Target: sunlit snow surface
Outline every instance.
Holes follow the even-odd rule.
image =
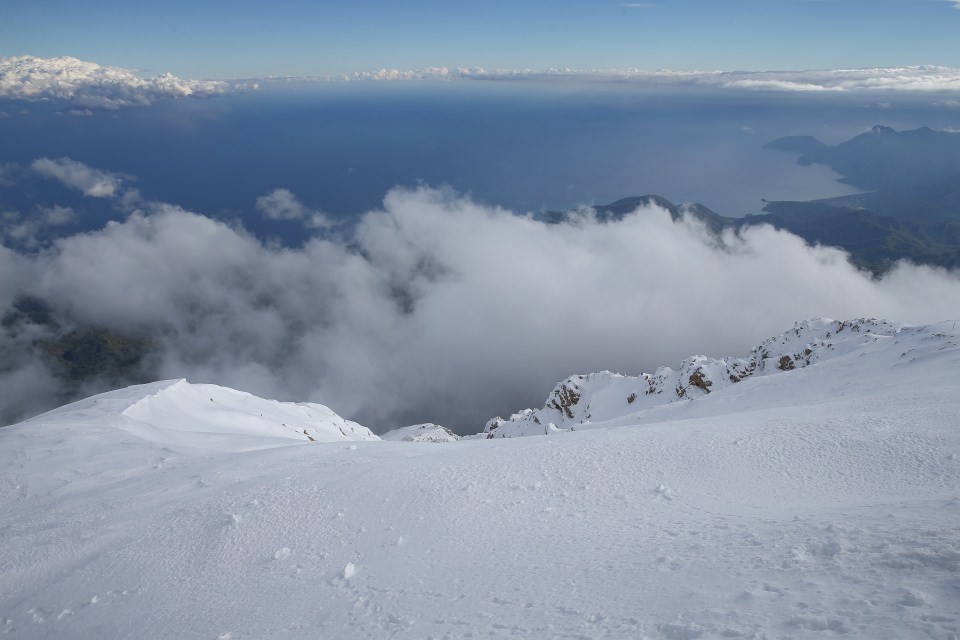
[[[790,371],[770,371],[669,403],[606,414],[607,425],[589,423],[546,437],[463,440],[449,443],[368,441],[335,434],[347,422],[315,405],[281,405],[217,387],[169,382],[114,392],[0,431],[0,633],[22,638],[461,638],[465,637],[596,638],[779,638],[784,637],[951,638],[960,631],[960,338],[954,322],[929,326],[865,325],[847,346]],[[783,349],[806,348],[794,331],[779,341]],[[293,439],[302,428],[330,438]],[[232,445],[229,424],[241,426]]]

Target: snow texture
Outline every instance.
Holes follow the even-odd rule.
[[[296,437],[296,428],[334,436],[338,418],[317,406],[274,403],[221,388],[174,381],[103,394],[0,431],[0,633],[13,638],[461,638],[474,637],[581,638],[956,638],[960,632],[960,336],[953,322],[911,327],[876,321],[844,323],[814,320],[767,342],[745,359],[692,359],[677,370],[633,378],[605,373],[576,379],[580,400],[550,408],[558,434],[548,437],[462,439],[447,445],[369,440],[312,442]],[[686,384],[698,368],[713,385]]]

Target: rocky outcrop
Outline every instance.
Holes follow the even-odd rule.
[[[764,341],[744,357],[711,358],[704,356],[693,356],[682,361],[678,369],[663,366],[652,373],[629,376],[606,371],[572,376],[562,381],[551,391],[543,408],[522,410],[506,419],[497,417],[487,422],[483,431],[487,438],[494,438],[549,434],[572,430],[585,423],[606,421],[669,403],[695,400],[755,376],[781,374],[811,365],[822,359],[846,352],[860,344],[897,333],[903,325],[882,320],[866,319],[847,321],[816,319],[797,323],[792,330]]]

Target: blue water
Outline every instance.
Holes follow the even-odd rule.
[[[253,207],[256,198],[281,187],[292,190],[302,202],[336,216],[349,217],[378,206],[386,192],[394,186],[447,185],[478,200],[527,212],[609,202],[631,195],[658,194],[677,202],[700,202],[727,216],[759,212],[765,199],[805,199],[850,193],[826,167],[799,167],[789,155],[761,149],[763,144],[782,135],[812,134],[834,144],[880,123],[900,128],[956,126],[957,111],[934,106],[932,98],[895,98],[895,103],[882,105],[871,97],[662,90],[625,85],[536,86],[477,82],[473,83],[268,85],[263,91],[213,99],[171,101],[148,107],[76,117],[53,105],[29,105],[30,114],[18,114],[21,105],[0,105],[9,116],[0,119],[0,162],[27,164],[35,158],[68,156],[95,167],[128,175],[146,197],[175,203],[213,216],[240,218],[259,229]],[[25,195],[8,186],[0,192],[0,205],[22,208],[55,192],[51,181],[32,181],[34,193]],[[105,203],[86,200],[77,206],[106,208]]]

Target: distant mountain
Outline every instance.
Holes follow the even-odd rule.
[[[766,224],[789,231],[803,238],[809,243],[840,247],[850,253],[853,264],[878,274],[886,271],[898,260],[906,259],[916,263],[952,268],[960,266],[960,219],[918,220],[906,220],[877,214],[869,210],[850,207],[839,207],[828,201],[770,203],[766,209],[768,214],[744,217],[739,226]]]
[[[764,211],[775,213],[794,212],[800,209],[796,205],[823,205],[837,209],[856,210],[865,210],[878,215],[919,222],[954,220],[960,220],[960,173],[950,178],[920,185],[892,187],[869,192],[803,202],[785,201],[772,201],[765,204]]]
[[[812,136],[786,136],[773,141],[764,146],[764,148],[782,151],[792,153],[801,154],[801,164],[809,164],[811,156],[821,153],[829,147]]]
[[[616,221],[641,206],[654,205],[669,211],[674,219],[687,214],[701,221],[713,232],[766,224],[791,232],[810,243],[838,247],[848,252],[854,265],[880,274],[900,260],[949,268],[960,268],[960,133],[933,130],[925,127],[903,132],[879,124],[870,130],[838,145],[830,146],[810,136],[789,136],[767,143],[766,148],[796,154],[800,164],[822,163],[844,176],[841,181],[870,191],[859,194],[801,202],[775,201],[765,203],[764,214],[735,218],[724,217],[699,204],[679,206],[657,195],[633,197],[594,207],[598,221]],[[541,217],[548,222],[560,222],[569,219],[570,213],[546,212]]]
[[[613,203],[593,207],[597,220],[604,222],[615,222],[643,207],[655,206],[668,211],[674,220],[686,215],[698,220],[714,233],[767,224],[795,234],[809,243],[838,247],[848,252],[854,265],[878,274],[883,273],[899,260],[909,260],[915,263],[951,268],[960,266],[960,218],[940,218],[905,220],[842,204],[838,199],[818,200],[806,202],[782,202],[768,203],[768,213],[737,218],[721,216],[701,204],[677,205],[660,196],[647,195],[621,199]],[[546,211],[539,218],[552,225],[568,221],[579,213]]]
[[[700,204],[678,205],[661,196],[655,195],[644,195],[624,198],[610,204],[593,206],[597,221],[604,222],[615,222],[635,212],[638,208],[654,206],[668,211],[674,221],[685,215],[691,215],[705,224],[710,229],[716,233],[731,225],[736,219],[722,216]],[[574,211],[559,212],[555,211],[547,211],[540,214],[537,218],[549,224],[556,224],[569,221],[578,212]]]
[[[836,146],[828,146],[811,137],[797,136],[777,139],[766,145],[766,148],[800,154],[799,162],[803,164],[815,163],[828,166],[845,177],[841,181],[863,189],[876,190],[919,186],[957,178],[960,174],[960,133],[933,130],[926,127],[899,132],[889,127],[876,125],[869,131]]]
[[[795,136],[772,141],[767,148],[798,154],[800,164],[823,163],[844,176],[841,181],[870,191],[858,194],[802,202],[780,201],[767,202],[764,209],[767,215],[748,217],[748,225],[765,222],[797,234],[809,241],[838,246],[848,251],[857,265],[879,273],[899,259],[951,268],[960,266],[960,133],[933,130],[925,127],[901,132],[878,124],[869,131],[839,145],[828,146],[811,137]]]

